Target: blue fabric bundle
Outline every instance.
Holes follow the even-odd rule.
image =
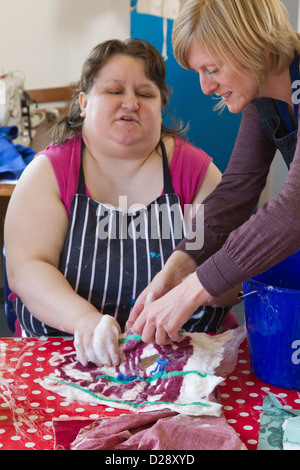
[[[17,138],[18,134],[18,129],[15,125],[10,127],[0,127],[0,179],[7,179],[14,180],[18,179],[23,171],[33,158],[35,154],[34,150],[28,147],[13,143],[13,140]]]

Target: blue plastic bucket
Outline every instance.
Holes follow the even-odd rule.
[[[300,250],[287,259],[260,275],[249,280],[243,284],[245,308],[245,316],[249,348],[250,362],[253,373],[260,379],[269,384],[291,390],[300,390]]]

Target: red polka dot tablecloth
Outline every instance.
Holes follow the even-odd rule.
[[[249,361],[248,342],[245,340],[240,347],[238,357],[237,364],[234,372],[227,377],[225,382],[221,383],[218,388],[223,409],[225,415],[228,423],[233,426],[248,450],[256,450],[258,443],[260,419],[264,397],[271,393],[275,395],[282,405],[287,408],[300,409],[300,392],[286,390],[268,384],[258,379],[251,371]]]
[[[61,397],[46,390],[39,384],[39,380],[53,372],[53,367],[49,365],[49,359],[54,355],[73,351],[73,340],[65,338],[36,338],[24,339],[16,338],[2,339],[0,341],[0,450],[23,450],[27,449],[42,450],[52,450],[54,446],[54,437],[52,427],[52,419],[60,418],[82,417],[86,418],[97,419],[108,416],[118,416],[120,411],[109,407],[84,403],[68,403]]]
[[[76,402],[68,403],[61,397],[44,389],[38,381],[53,372],[53,368],[49,364],[49,359],[54,355],[71,352],[74,348],[72,339],[62,338],[33,338],[29,339],[11,338],[1,338],[0,343],[0,450],[52,450],[54,446],[54,438],[52,426],[52,420],[56,418],[80,418],[97,419],[109,416],[117,416],[126,411],[100,405]],[[260,415],[262,408],[263,399],[270,391],[287,407],[300,409],[300,392],[287,391],[266,384],[255,377],[251,372],[249,366],[247,342],[245,341],[240,347],[237,365],[235,371],[218,387],[219,397],[223,405],[224,413],[229,424],[233,427],[249,450],[257,448]]]

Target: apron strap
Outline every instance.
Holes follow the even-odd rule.
[[[80,161],[81,161],[80,165],[78,183],[77,190],[77,194],[86,195],[86,188],[84,175],[83,168],[83,153],[85,146],[83,139],[82,137],[81,144],[81,156]]]
[[[276,105],[281,118],[282,119],[289,134],[295,130],[290,117],[287,103],[276,99]],[[290,67],[290,74],[292,85],[294,81],[299,80],[300,76],[299,65],[299,56],[297,53],[293,62]],[[296,129],[298,129],[298,116],[299,104],[295,103],[294,105],[294,109],[296,125]]]
[[[162,151],[163,163],[164,184],[164,194],[168,194],[175,193],[174,189],[170,170],[166,151],[165,146],[162,140],[160,142],[160,146]]]
[[[174,189],[171,176],[167,155],[164,143],[160,140],[160,145],[162,152],[163,165],[164,187],[164,194],[169,194],[174,193]],[[84,175],[83,168],[83,153],[85,146],[83,139],[82,138],[81,145],[81,160],[79,172],[79,176],[77,190],[77,194],[86,195],[86,188]]]
[[[299,55],[296,53],[295,59],[291,65],[290,68],[291,82],[299,81],[300,77],[299,63],[300,61]],[[298,119],[299,103],[297,102],[294,103],[294,108],[296,124],[296,128],[298,129]]]

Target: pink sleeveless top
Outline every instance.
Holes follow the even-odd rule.
[[[183,212],[185,204],[191,204],[202,183],[212,159],[202,150],[176,136],[175,142],[175,146],[170,166],[170,170],[175,193],[179,196]],[[62,144],[56,147],[53,143],[44,150],[39,153],[47,156],[53,168],[59,188],[62,201],[69,215],[73,195],[76,194],[81,160],[81,136],[78,137],[70,137]],[[87,196],[91,197],[87,187],[86,189]]]

